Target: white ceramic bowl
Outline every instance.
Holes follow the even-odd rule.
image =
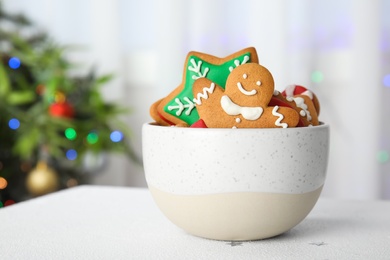
[[[267,129],[215,129],[167,127],[144,123],[142,133],[144,167],[147,184],[156,203],[169,220],[187,232],[197,236],[220,240],[251,240],[267,238],[280,234],[294,227],[305,218],[314,206],[320,194],[325,181],[328,158],[329,142],[329,126],[325,124],[319,126],[283,129],[279,128]]]

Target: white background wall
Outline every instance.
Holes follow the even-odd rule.
[[[310,0],[273,1],[245,0],[238,1],[208,0],[163,0],[136,0],[4,0],[6,10],[25,13],[62,43],[86,46],[84,51],[73,54],[71,58],[89,65],[96,64],[100,73],[115,73],[117,78],[103,89],[106,100],[118,102],[133,109],[133,113],[125,119],[133,130],[132,144],[141,157],[141,127],[144,122],[150,121],[149,106],[156,100],[166,95],[179,84],[186,54],[192,50],[223,56],[249,46],[256,47],[261,63],[273,73],[277,89],[282,89],[289,84],[301,84],[313,90],[321,101],[321,120],[331,125],[331,146],[328,176],[323,196],[360,199],[390,198],[390,174],[388,158],[390,149],[389,103],[390,83],[384,83],[383,78],[390,73],[390,18],[386,12],[390,7],[390,0],[332,0],[328,1]],[[94,182],[99,184],[141,186],[145,185],[142,168],[133,164],[124,158],[111,156],[109,165],[103,173],[97,175]],[[323,81],[313,81],[311,77],[316,70],[322,73]]]

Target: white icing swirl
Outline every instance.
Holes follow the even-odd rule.
[[[194,100],[192,101],[198,105],[201,105],[202,103],[202,98],[207,100],[209,96],[208,93],[213,93],[215,88],[215,84],[213,83],[211,83],[210,87],[207,87],[203,88],[203,92],[197,94],[196,98],[192,99]]]
[[[280,126],[287,129],[288,125],[287,123],[281,123],[281,122],[284,118],[284,116],[280,113],[277,112],[277,111],[279,107],[280,106],[275,106],[272,111],[272,113],[273,115],[278,117],[279,118],[275,121],[275,125],[278,126]]]

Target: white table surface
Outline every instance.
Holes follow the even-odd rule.
[[[297,226],[283,235],[266,240],[242,242],[232,242],[208,240],[190,235],[175,226],[165,218],[154,203],[147,189],[97,186],[79,186],[0,209],[0,259],[151,259],[371,259],[390,259],[390,201],[340,201],[321,198],[309,216]]]

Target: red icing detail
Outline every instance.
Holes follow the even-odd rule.
[[[297,95],[298,95],[308,90],[307,89],[307,88],[304,87],[300,85],[293,85],[295,86],[294,93],[292,94]],[[282,93],[283,96],[286,96],[286,92],[285,89]]]
[[[171,125],[175,125],[175,124],[164,117],[158,112],[157,113],[158,115],[162,120]]]
[[[199,120],[195,122],[195,123],[190,126],[192,128],[208,128],[204,121],[201,119],[199,119]]]
[[[268,106],[275,106],[288,107],[294,109],[289,103],[285,102],[284,101],[279,99],[275,97],[272,97],[272,98]],[[297,127],[301,127],[305,126],[304,123],[300,117],[299,120]]]

